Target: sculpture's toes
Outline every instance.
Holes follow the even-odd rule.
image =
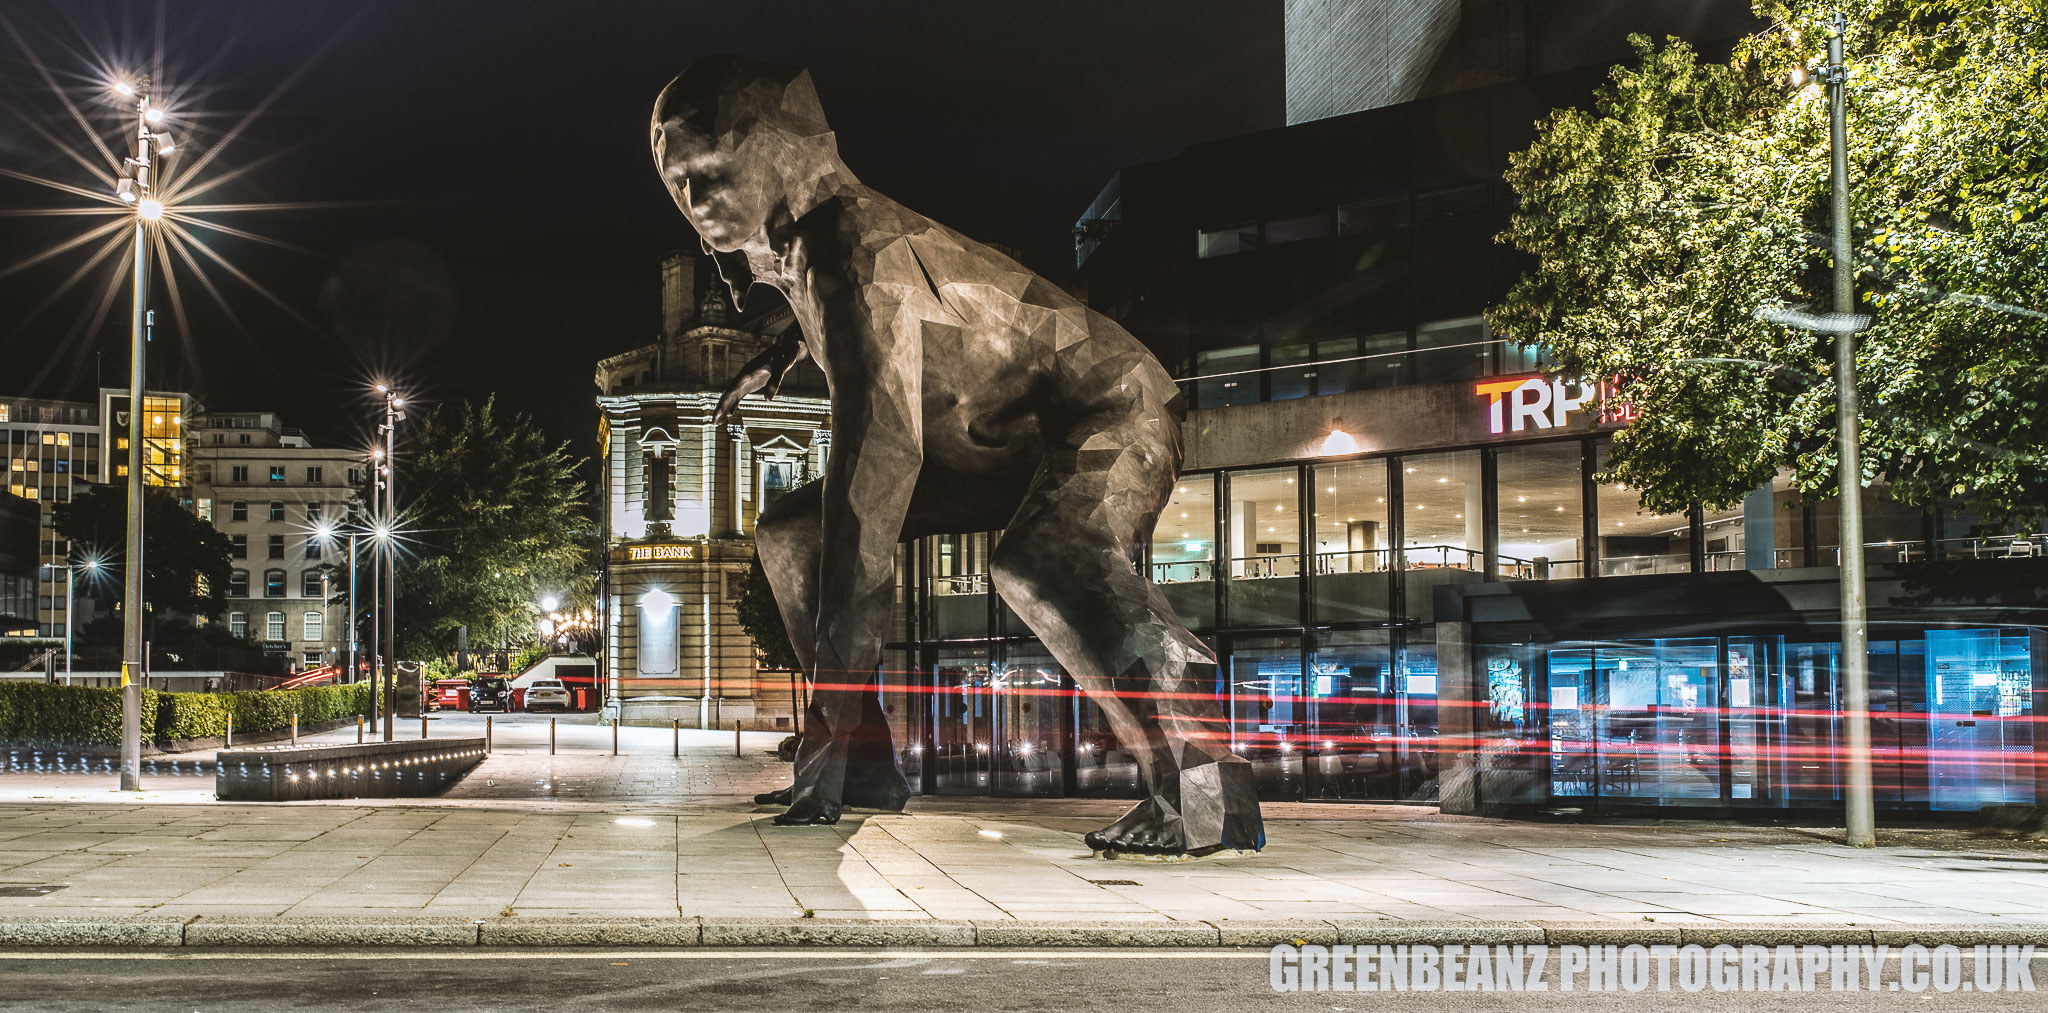
[[[1134,807],[1111,826],[1084,835],[1084,841],[1095,852],[1137,854],[1181,854],[1187,850],[1181,818],[1167,803],[1155,796]]]
[[[755,795],[753,800],[756,805],[790,805],[794,799],[794,786]]]
[[[841,816],[841,808],[838,804],[812,799],[794,803],[789,809],[773,818],[773,824],[781,826],[829,825],[838,823]]]

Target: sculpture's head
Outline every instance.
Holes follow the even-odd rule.
[[[730,252],[763,233],[780,208],[799,218],[822,200],[837,182],[853,180],[841,161],[808,72],[800,68],[766,64],[729,55],[701,59],[667,86],[656,100],[651,123],[651,144],[658,169],[675,202],[711,250]]]

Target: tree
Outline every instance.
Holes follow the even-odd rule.
[[[751,562],[746,579],[740,585],[733,604],[739,625],[754,641],[764,667],[777,670],[799,670],[802,666],[796,655],[764,569],[757,555]]]
[[[232,546],[228,538],[180,504],[175,496],[155,487],[144,487],[144,595],[154,614],[176,613],[203,618],[217,618],[224,612]],[[93,557],[104,560],[101,580],[80,579],[80,590],[109,605],[121,592],[120,570],[126,552],[127,498],[124,486],[98,485],[71,501],[54,506],[52,525],[71,544],[74,563]]]
[[[565,444],[550,446],[532,419],[522,414],[502,417],[491,400],[440,408],[428,415],[408,442],[414,451],[411,461],[400,460],[400,568],[396,617],[399,653],[419,659],[452,652],[458,627],[468,627],[471,644],[524,643],[534,639],[537,602],[546,594],[586,608],[592,599],[597,542],[584,484],[576,475],[583,462],[570,458]]]
[[[1684,43],[1636,40],[1640,63],[1617,69],[1589,108],[1556,111],[1506,174],[1523,201],[1504,236],[1536,261],[1489,319],[1503,337],[1541,346],[1562,374],[1618,381],[1640,418],[1616,437],[1606,479],[1640,489],[1645,508],[1672,513],[1694,500],[1725,507],[1787,465],[1809,498],[1836,492],[1833,336],[1787,323],[1831,311],[1828,104],[1812,69],[1823,65],[1832,2],[1756,3],[1773,27],[1740,43],[1727,64],[1704,62]],[[2048,131],[2039,108],[2048,88],[2048,29],[2040,0],[1878,0],[1857,6],[1847,34],[1851,196],[1858,312],[1871,318],[1858,349],[1866,485],[1881,478],[1892,497],[1916,505],[1956,498],[1988,519],[2039,517],[2048,506],[2048,271]]]

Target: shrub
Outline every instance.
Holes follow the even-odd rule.
[[[287,729],[295,712],[302,727],[369,713],[371,698],[369,683],[277,691],[214,693],[168,693],[142,689],[143,725],[152,740],[219,738],[226,733],[228,715],[233,715],[235,731],[250,734]],[[26,682],[0,682],[0,743],[22,746],[117,746],[120,741],[120,692],[117,688],[61,686]]]

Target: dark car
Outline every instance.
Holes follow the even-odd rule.
[[[510,712],[512,708],[512,691],[508,680],[502,677],[484,676],[476,679],[470,690],[469,709],[471,713],[486,711]]]

